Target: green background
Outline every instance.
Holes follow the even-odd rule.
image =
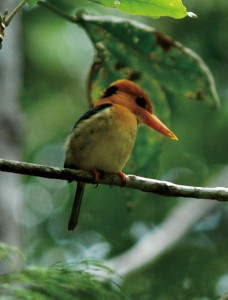
[[[188,10],[193,11],[198,15],[198,19],[185,18],[180,20],[168,18],[153,19],[140,17],[135,17],[85,1],[78,1],[78,6],[70,1],[53,1],[70,14],[83,7],[90,13],[120,16],[138,20],[167,34],[198,53],[208,65],[214,77],[221,103],[220,109],[216,110],[206,103],[185,98],[181,95],[161,90],[158,96],[162,99],[156,104],[156,98],[153,102],[160,118],[167,120],[168,124],[179,138],[178,142],[162,139],[148,128],[140,128],[132,160],[127,165],[124,171],[143,176],[149,176],[189,185],[205,185],[227,165],[228,141],[228,129],[227,72],[228,58],[227,49],[228,7],[227,0],[199,2],[195,0],[188,3]],[[97,188],[90,186],[86,189],[80,217],[78,229],[73,233],[66,230],[75,184],[68,184],[62,181],[33,178],[24,179],[24,195],[25,217],[20,224],[24,229],[25,246],[23,250],[27,257],[28,264],[48,266],[60,261],[71,263],[83,258],[104,260],[120,254],[134,244],[140,235],[158,227],[170,211],[183,200],[145,194],[139,191],[101,186]],[[74,123],[89,107],[87,93],[87,79],[94,56],[93,46],[82,28],[70,23],[41,7],[36,7],[23,13],[23,39],[24,61],[23,88],[21,96],[21,105],[26,117],[23,151],[23,160],[31,162],[62,167],[64,160],[64,142]],[[228,289],[228,241],[227,237],[228,225],[228,211],[226,203],[221,203],[219,208],[193,227],[191,232],[154,262],[126,277],[123,281],[122,290],[132,299],[203,299],[216,299]],[[142,63],[141,70],[148,83],[149,72]],[[171,70],[167,67],[168,77],[172,78]]]

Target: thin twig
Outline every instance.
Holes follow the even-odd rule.
[[[133,175],[128,175],[126,181],[125,187],[131,188],[164,196],[183,197],[223,201],[228,201],[228,188],[222,187],[200,187],[180,185],[165,181],[145,178]],[[88,183],[93,183],[93,173],[88,171],[66,169],[48,166],[8,160],[0,159],[0,171],[7,172],[16,173],[33,176],[72,181],[80,181]],[[122,186],[122,180],[116,175],[104,174],[101,178],[99,183],[101,184],[117,186]]]
[[[18,4],[19,5],[15,7],[15,8],[5,20],[4,24],[6,25],[4,26],[8,26],[9,25],[11,21],[14,17],[20,10],[28,1],[29,0],[24,0]]]

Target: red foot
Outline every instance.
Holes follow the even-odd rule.
[[[117,172],[117,174],[120,178],[122,181],[122,186],[123,188],[126,184],[126,175],[122,172]]]
[[[91,171],[93,172],[94,176],[94,183],[98,185],[98,184],[100,180],[100,172],[96,169],[92,169]]]

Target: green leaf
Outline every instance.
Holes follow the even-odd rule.
[[[19,258],[25,259],[24,255],[23,255],[19,249],[13,246],[8,245],[2,242],[0,242],[0,262],[2,261],[6,261],[10,263],[11,263],[13,254],[14,255],[21,257]]]
[[[28,3],[29,6],[32,7],[36,5],[38,1],[39,0],[29,0]]]
[[[201,58],[192,51],[184,47],[167,36],[157,31],[152,28],[139,23],[120,18],[102,17],[86,15],[80,15],[78,21],[87,32],[97,52],[96,58],[90,74],[89,82],[91,93],[91,103],[94,103],[100,95],[100,91],[105,88],[112,82],[117,79],[126,78],[137,82],[148,95],[154,106],[155,113],[165,124],[169,126],[170,110],[166,95],[170,95],[174,98],[186,100],[204,102],[212,106],[217,106],[219,103],[212,75]],[[154,170],[156,169],[158,153],[160,153],[161,139],[167,139],[157,133],[151,132],[149,128],[144,128],[144,134],[139,134],[137,144],[130,162],[128,166],[134,173],[146,176],[154,175]],[[145,151],[149,151],[148,155]]]
[[[102,5],[108,7],[118,8],[120,10],[130,14],[147,16],[154,17],[167,16],[175,18],[184,18],[187,14],[186,8],[183,5],[181,0],[89,0]]]
[[[106,87],[114,80],[122,78],[126,78],[138,82],[148,94],[156,107],[160,105],[160,97],[164,98],[164,93],[172,94],[187,100],[195,100],[207,103],[212,106],[218,106],[219,102],[213,78],[211,73],[206,65],[200,57],[194,52],[175,41],[170,37],[152,28],[141,23],[120,18],[112,17],[103,17],[80,14],[78,21],[86,31],[90,38],[97,52],[97,55],[91,72],[92,94],[93,101],[98,97],[101,89]]]

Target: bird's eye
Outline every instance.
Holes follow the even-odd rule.
[[[138,96],[135,100],[138,106],[139,106],[143,108],[145,108],[147,103],[144,97],[142,96]]]
[[[118,90],[117,86],[113,86],[115,85],[111,86],[105,90],[104,94],[103,94],[102,98],[104,98],[114,95],[112,94],[116,94],[117,89]]]

